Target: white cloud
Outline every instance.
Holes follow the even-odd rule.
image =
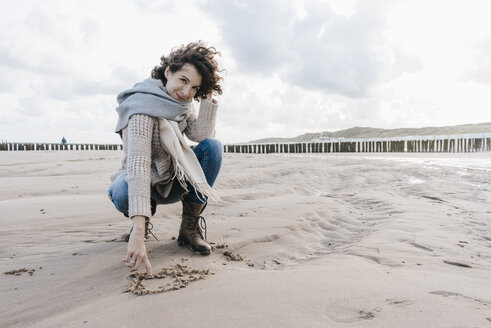
[[[330,5],[324,1],[306,1],[299,14],[298,4],[279,1],[271,1],[265,2],[257,0],[248,2],[230,1],[225,3],[218,1],[211,1],[211,14],[217,18],[224,38],[238,64],[239,69],[243,72],[254,73],[259,78],[273,74],[279,74],[286,82],[309,89],[341,94],[351,97],[362,97],[368,95],[372,86],[376,85],[382,77],[386,80],[397,77],[406,71],[414,72],[421,67],[418,58],[406,52],[398,45],[393,45],[384,38],[385,21],[381,14],[383,6],[361,6],[350,16],[339,15],[332,10]]]

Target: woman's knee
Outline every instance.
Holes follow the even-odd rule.
[[[209,185],[212,186],[220,170],[222,161],[223,153],[223,147],[220,141],[216,139],[208,138],[199,143],[194,150],[195,153],[199,161]]]
[[[217,139],[212,138],[208,138],[203,140],[197,145],[204,148],[209,152],[217,153],[218,154],[222,154],[223,152],[223,146],[221,142]]]
[[[115,206],[117,210],[123,213],[128,213],[128,187],[126,179],[126,175],[121,175],[113,181],[108,190],[108,195],[111,200]]]

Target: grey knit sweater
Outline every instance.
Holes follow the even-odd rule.
[[[162,196],[166,197],[172,185],[173,169],[169,156],[163,149],[160,142],[158,118],[142,114],[134,114],[129,120],[128,124],[122,131],[122,136],[124,152],[120,169],[110,177],[112,182],[122,174],[126,173],[128,186],[129,218],[138,215],[147,217],[151,216],[150,194],[151,186],[156,186]],[[179,123],[179,128],[191,141],[200,142],[205,139],[215,136],[216,113],[218,105],[214,102],[205,99],[200,101],[199,116],[193,108],[187,113],[189,118]]]

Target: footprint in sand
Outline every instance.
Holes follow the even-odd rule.
[[[389,305],[402,306],[412,305],[413,303],[412,301],[400,299],[386,299],[386,301]]]
[[[338,323],[352,323],[364,320],[370,320],[375,318],[378,313],[383,310],[379,307],[375,307],[371,306],[369,301],[365,299],[359,298],[361,299],[349,299],[340,301],[328,307],[325,312],[325,315],[331,320]]]
[[[457,297],[471,301],[482,305],[487,306],[491,305],[491,301],[486,300],[477,298],[470,297],[459,293],[448,291],[432,291],[428,294],[436,295],[444,297]]]
[[[8,272],[4,272],[5,275],[10,275],[19,276],[23,274],[21,273],[27,273],[31,276],[33,275],[36,270],[37,269],[33,269],[23,268],[22,269],[18,269],[9,271]],[[39,268],[42,269],[42,267]]]

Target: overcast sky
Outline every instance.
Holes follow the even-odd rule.
[[[217,137],[226,143],[246,141],[266,137],[291,137],[308,132],[335,131],[356,126],[388,128],[436,126],[491,122],[491,0],[394,0],[388,1],[310,0],[243,0],[173,1],[151,0],[10,1],[0,0],[0,139],[12,141],[58,142],[64,135],[69,142],[120,143],[119,137],[113,132],[117,118],[115,110],[117,93],[148,77],[152,68],[159,63],[159,58],[176,46],[201,39],[221,51],[220,66],[224,68],[223,95],[217,98],[219,105]]]

